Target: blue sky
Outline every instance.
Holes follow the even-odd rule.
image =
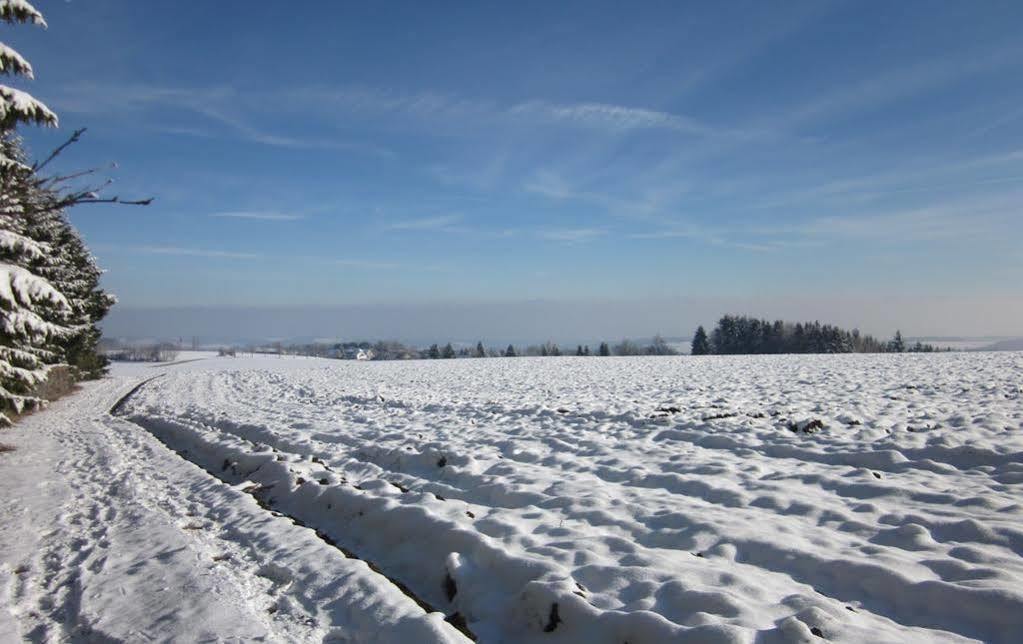
[[[34,64],[37,80],[26,87],[60,114],[61,131],[28,133],[29,144],[39,155],[76,127],[89,127],[85,141],[64,159],[65,169],[117,161],[115,189],[121,196],[156,196],[150,208],[82,207],[72,217],[108,271],[107,284],[127,307],[192,306],[293,307],[412,303],[596,299],[620,302],[684,297],[869,297],[879,306],[925,297],[984,297],[1005,302],[1017,328],[1023,290],[1023,56],[1023,5],[1017,2],[443,3],[311,3],[78,1],[40,2],[50,29],[5,28],[3,37]],[[870,328],[870,320],[836,319]]]

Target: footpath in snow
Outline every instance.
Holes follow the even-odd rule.
[[[195,367],[199,362],[167,367],[115,366],[113,377],[84,385],[81,391],[1,433],[0,441],[17,449],[0,457],[0,642],[168,642],[260,641],[277,642],[454,642],[467,640],[438,613],[430,614],[362,561],[350,559],[306,528],[261,508],[252,495],[225,484],[174,453],[140,427],[107,414],[111,407],[138,383],[157,374]]]

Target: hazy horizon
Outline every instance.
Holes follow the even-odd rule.
[[[861,297],[824,298],[804,297],[721,298],[607,299],[492,301],[353,305],[345,307],[116,307],[103,323],[104,335],[111,338],[176,338],[225,341],[276,338],[312,338],[358,340],[391,339],[414,343],[482,340],[492,344],[556,342],[649,337],[659,335],[686,338],[701,324],[709,329],[723,313],[743,313],[759,317],[797,321],[818,320],[888,339],[898,328],[908,337],[1023,337],[1023,299],[915,297],[895,300]]]

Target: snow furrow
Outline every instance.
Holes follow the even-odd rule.
[[[467,640],[438,613],[428,614],[363,562],[346,558],[307,529],[264,511],[250,495],[226,485],[174,454],[137,425],[109,417],[106,412],[142,380],[143,371],[135,368],[130,375],[87,384],[82,391],[21,422],[3,437],[17,449],[3,455],[5,504],[0,511],[0,624],[9,635],[33,641],[143,641],[458,642]]]
[[[816,632],[836,641],[1011,641],[1023,623],[1020,487],[1023,417],[1017,384],[1023,365],[1019,353],[925,356],[796,356],[696,359],[531,359],[373,364],[248,359],[215,361],[216,368],[176,373],[139,391],[122,409],[130,418],[210,469],[227,467],[225,476],[252,479],[278,508],[372,561],[435,606],[462,616],[484,641],[585,641],[604,642],[799,640]]]

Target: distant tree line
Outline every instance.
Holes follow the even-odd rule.
[[[899,330],[890,341],[881,341],[856,329],[849,331],[830,324],[822,324],[818,321],[795,323],[780,320],[772,321],[737,315],[724,315],[708,336],[703,326],[698,327],[693,337],[691,351],[693,355],[781,354],[798,353],[838,353],[931,352],[939,350],[932,345],[918,342],[908,347]]]
[[[105,355],[109,360],[127,362],[169,362],[175,360],[178,354],[178,349],[176,345],[169,343],[150,344],[122,347],[107,351]]]
[[[551,341],[540,344],[517,347],[512,344],[503,349],[485,346],[481,340],[474,347],[464,346],[457,348],[450,342],[443,344],[435,343],[425,348],[417,348],[395,341],[364,341],[329,344],[325,343],[290,344],[275,343],[261,347],[250,346],[245,351],[259,353],[285,354],[344,359],[381,361],[386,360],[477,358],[510,357],[554,357],[566,355],[607,357],[612,356],[678,355],[678,351],[671,346],[659,334],[645,344],[624,338],[616,344],[601,342],[595,349],[588,345],[579,344],[572,348],[564,348]]]

